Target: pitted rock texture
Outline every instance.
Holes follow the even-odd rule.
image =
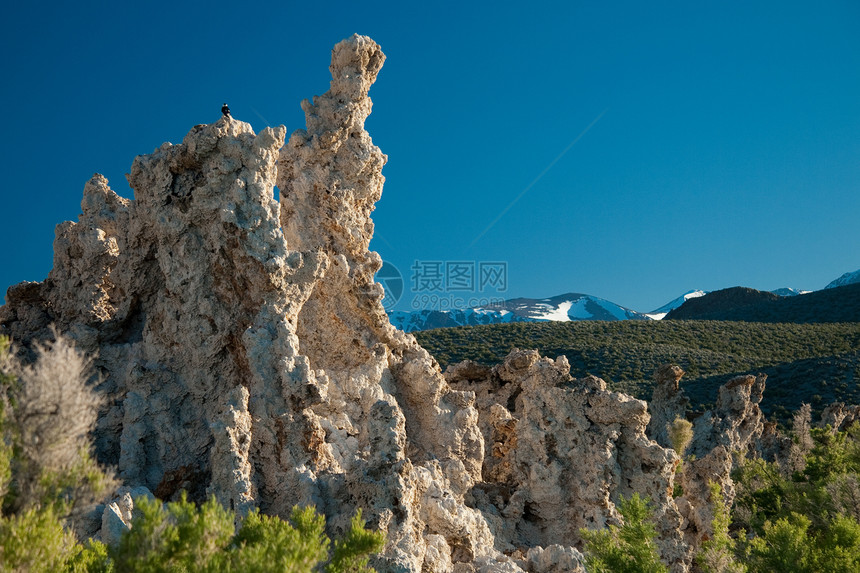
[[[842,431],[849,427],[860,419],[860,405],[847,405],[841,402],[837,402],[826,406],[822,412],[818,427],[823,427],[829,426],[834,430]]]

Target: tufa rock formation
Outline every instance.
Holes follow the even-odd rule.
[[[655,509],[662,559],[677,571],[686,570],[689,550],[680,533],[681,517],[672,500],[674,471],[680,461],[675,452],[650,440],[645,432],[649,419],[646,403],[626,395],[608,391],[604,380],[591,376],[577,380],[570,377],[568,360],[563,356],[554,361],[539,356],[538,352],[513,350],[501,365],[483,370],[468,362],[449,367],[445,375],[453,387],[476,393],[479,423],[488,451],[483,468],[483,481],[472,490],[473,504],[486,515],[496,535],[496,546],[515,555],[531,547],[581,546],[580,529],[622,524],[616,505],[620,496],[629,497],[636,491],[651,501]]]
[[[696,416],[693,420],[691,440],[681,470],[679,483],[683,494],[674,501],[682,517],[682,532],[685,542],[695,548],[713,534],[714,502],[711,498],[710,483],[719,485],[724,502],[730,508],[736,494],[731,474],[739,460],[748,457],[762,457],[773,459],[785,448],[786,444],[773,444],[776,440],[772,426],[767,426],[759,406],[768,376],[761,374],[757,376],[747,375],[734,378],[719,388],[715,409]],[[659,444],[669,447],[668,427],[677,417],[685,419],[688,400],[678,384],[685,371],[674,365],[664,365],[655,374],[655,386],[650,407],[654,415],[648,431]]]
[[[344,531],[357,508],[386,534],[386,547],[372,564],[382,572],[583,571],[579,528],[621,523],[615,503],[636,491],[649,498],[655,509],[662,556],[675,572],[689,571],[693,549],[708,529],[707,479],[718,479],[730,497],[730,452],[749,448],[761,433],[760,397],[764,379],[746,378],[721,389],[719,411],[696,420],[692,449],[698,460],[683,465],[684,498],[672,499],[679,457],[666,443],[661,427],[686,410],[677,385],[681,373],[668,369],[659,377],[668,387],[655,397],[652,441],[646,433],[651,417],[644,402],[608,390],[600,378],[572,379],[565,357],[553,361],[528,351],[515,351],[494,369],[463,362],[442,374],[435,360],[410,336],[391,327],[382,305],[383,288],[373,281],[382,259],[368,249],[374,226],[369,216],[381,196],[385,158],[363,127],[372,106],[367,94],[386,58],[376,43],[356,34],[333,48],[329,92],[302,103],[308,127],[287,137],[283,125],[255,134],[249,125],[226,116],[212,124],[195,126],[179,145],[164,144],[149,155],[137,157],[128,176],[135,200],[120,198],[98,174],[85,185],[80,218],[57,226],[53,268],[45,281],[12,286],[0,311],[0,333],[11,336],[25,355],[35,341],[51,338],[52,324],[95,359],[107,405],[100,416],[95,438],[98,459],[115,467],[126,485],[94,525],[106,540],[116,539],[130,524],[134,494],[173,499],[184,489],[197,501],[211,494],[241,515],[253,507],[287,518],[293,506],[312,504],[326,516],[330,534]]]
[[[411,337],[391,327],[381,303],[383,288],[372,280],[381,258],[367,249],[374,228],[369,216],[382,192],[384,157],[362,126],[372,107],[367,93],[385,59],[378,45],[367,37],[354,36],[333,48],[331,90],[304,105],[308,129],[295,132],[285,145],[285,127],[267,128],[256,136],[249,125],[225,116],[210,125],[195,126],[178,146],[166,143],[151,154],[136,158],[128,177],[135,200],[119,198],[99,174],[86,183],[80,219],[56,227],[54,268],[43,283],[23,283],[10,288],[0,314],[0,331],[24,345],[49,337],[52,323],[95,359],[109,406],[101,415],[95,440],[99,460],[114,465],[128,487],[144,487],[166,500],[185,489],[198,501],[211,494],[240,514],[252,507],[287,518],[293,505],[313,504],[326,515],[333,534],[344,529],[357,508],[387,535],[387,546],[375,564],[382,571],[465,570],[516,566],[497,549],[485,517],[464,499],[480,478],[484,452],[473,393],[450,389],[434,360]],[[126,523],[131,510],[126,495],[105,511],[112,535]],[[276,183],[282,191],[280,205],[272,196]]]

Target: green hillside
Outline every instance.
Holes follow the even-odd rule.
[[[767,415],[775,415],[783,421],[805,401],[817,409],[835,400],[860,404],[860,323],[795,324],[712,321],[628,321],[606,322],[570,322],[519,323],[439,329],[413,333],[419,341],[439,362],[443,369],[449,364],[468,359],[490,365],[500,362],[512,348],[535,348],[548,357],[567,356],[573,377],[593,374],[605,379],[613,389],[621,390],[643,399],[651,398],[653,372],[661,365],[668,362],[679,364],[687,373],[681,382],[694,408],[708,407],[715,401],[717,388],[735,375],[763,372],[769,376],[762,407]]]

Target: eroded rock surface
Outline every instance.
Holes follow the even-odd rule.
[[[559,554],[576,555],[581,547],[580,528],[595,529],[622,522],[615,504],[636,492],[652,501],[660,537],[660,549],[664,560],[679,571],[685,570],[689,549],[680,535],[681,518],[671,498],[675,469],[680,460],[673,450],[664,448],[648,438],[645,432],[649,419],[646,404],[627,395],[608,391],[604,381],[593,376],[573,380],[566,357],[555,360],[540,357],[536,351],[514,351],[499,366],[485,370],[469,362],[451,366],[445,374],[453,387],[476,394],[480,425],[489,454],[484,458],[483,481],[473,490],[474,504],[486,514],[496,534],[497,546],[508,552],[537,547],[569,547]],[[533,551],[529,562],[542,563],[547,557],[536,558]]]
[[[649,408],[651,419],[648,425],[648,434],[661,445],[665,447],[673,447],[669,436],[669,428],[677,418],[685,419],[689,401],[679,384],[681,379],[685,373],[678,365],[666,364],[657,369],[654,375],[655,384]]]
[[[841,402],[837,402],[826,406],[822,412],[819,424],[820,427],[830,426],[831,429],[842,431],[849,427],[860,419],[860,405],[847,405]]]

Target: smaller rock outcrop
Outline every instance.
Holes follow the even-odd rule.
[[[842,431],[849,427],[860,419],[860,405],[847,405],[841,402],[836,402],[825,407],[821,414],[819,425],[821,427],[829,426],[834,430]]]
[[[675,501],[685,519],[684,536],[686,541],[697,548],[703,539],[712,534],[712,524],[714,516],[714,502],[711,498],[711,483],[717,484],[720,488],[724,503],[730,508],[735,496],[735,489],[731,474],[738,460],[748,456],[760,456],[762,449],[762,436],[765,431],[764,417],[759,406],[768,376],[761,374],[757,376],[747,375],[736,377],[720,387],[716,407],[693,420],[693,437],[688,449],[680,482],[684,494]]]
[[[502,363],[490,370],[469,362],[450,366],[445,375],[453,388],[475,393],[479,422],[488,451],[482,470],[483,482],[477,484],[472,494],[475,506],[483,511],[496,535],[496,546],[507,553],[523,547],[533,548],[526,557],[536,571],[545,566],[578,568],[581,528],[602,528],[622,521],[615,504],[637,492],[651,500],[655,510],[662,557],[677,571],[685,571],[688,551],[680,532],[681,518],[671,497],[675,469],[679,461],[673,450],[662,447],[647,437],[645,432],[649,419],[646,403],[626,395],[609,391],[604,380],[591,376],[573,379],[566,357],[551,360],[540,356],[537,351],[513,350]]]
[[[118,543],[122,535],[131,529],[132,520],[135,515],[134,502],[142,497],[152,500],[156,499],[146,487],[139,487],[131,488],[124,485],[114,493],[113,500],[104,506],[101,522],[101,528],[99,534],[101,541],[107,545],[114,545]]]

